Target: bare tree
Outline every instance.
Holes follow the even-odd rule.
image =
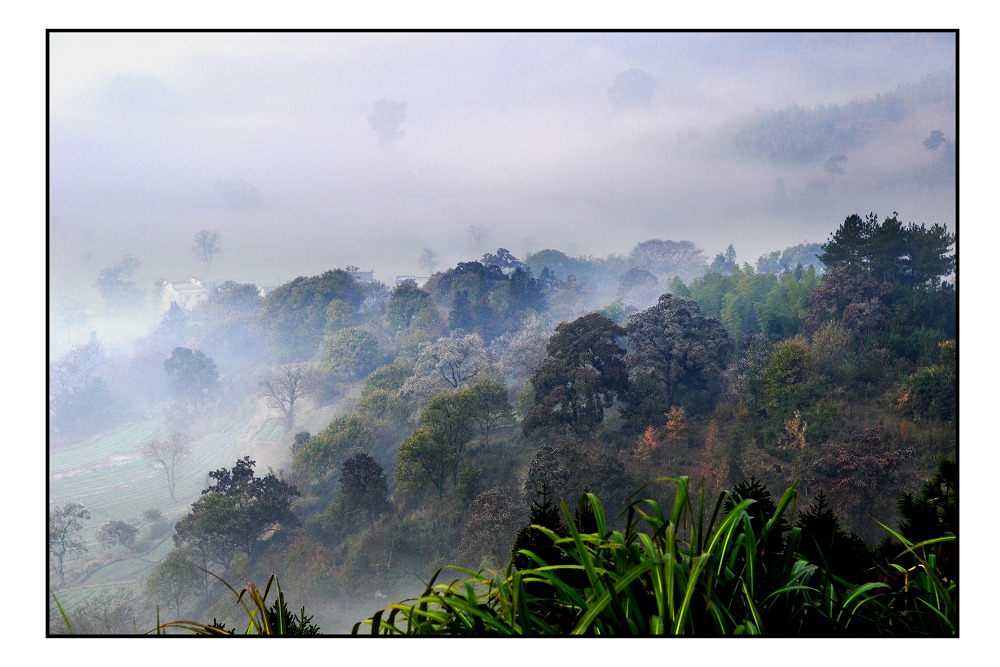
[[[176,467],[180,460],[184,458],[190,451],[190,435],[182,431],[172,431],[166,441],[162,441],[154,439],[147,442],[142,449],[142,454],[152,465],[162,468],[166,474],[171,500],[175,501]]]
[[[48,545],[49,551],[56,559],[61,585],[65,583],[64,572],[64,557],[70,553],[77,552],[86,552],[87,548],[79,536],[83,526],[82,521],[90,519],[90,511],[77,503],[69,503],[60,508],[54,508],[49,517]]]
[[[429,275],[433,274],[438,262],[438,253],[434,250],[428,247],[424,247],[419,258],[419,264],[427,273]]]
[[[221,243],[221,235],[218,231],[200,230],[195,234],[193,252],[204,261],[208,270],[210,270],[212,261],[215,255],[222,252]]]
[[[477,250],[481,248],[490,231],[489,228],[481,224],[473,224],[468,227],[467,234],[468,239],[472,246]]]
[[[310,386],[308,370],[304,365],[294,365],[284,367],[275,373],[264,377],[259,380],[259,394],[267,400],[268,407],[282,411],[284,418],[286,432],[290,432],[294,426],[294,414],[296,402],[309,392]]]

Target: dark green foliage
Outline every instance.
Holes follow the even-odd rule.
[[[954,357],[949,361],[920,369],[902,380],[896,394],[896,405],[899,412],[920,422],[954,423],[957,418],[957,377]],[[941,344],[944,350],[946,345],[950,345],[953,355],[954,341]]]
[[[734,246],[731,243],[726,249],[725,253],[720,252],[714,257],[712,262],[709,266],[709,271],[725,275],[729,275],[736,266],[736,254]]]
[[[542,444],[530,461],[524,488],[529,493],[534,489],[546,489],[555,502],[563,501],[572,502],[588,490],[608,499],[610,510],[620,509],[639,483],[624,466],[621,458],[603,443],[576,437],[566,437],[552,444]]]
[[[500,248],[494,253],[487,253],[482,256],[481,263],[488,266],[495,266],[501,269],[504,273],[511,274],[519,269],[523,270],[528,267],[505,248]]]
[[[623,413],[637,430],[660,423],[663,414],[673,406],[682,406],[690,416],[710,407],[721,389],[722,372],[726,367],[734,347],[732,339],[718,320],[702,317],[697,303],[666,294],[660,297],[658,304],[629,318],[626,328],[629,348],[628,365],[634,386],[626,398]]]
[[[120,546],[131,550],[135,545],[135,541],[139,529],[135,526],[120,520],[112,520],[104,525],[99,531],[97,537],[99,543],[106,549],[112,549]]]
[[[731,512],[745,500],[755,501],[746,508],[751,525],[757,533],[762,533],[763,528],[769,523],[775,514],[776,506],[767,487],[759,482],[755,477],[751,478],[735,485],[732,492],[726,496],[723,506],[726,513]],[[783,542],[783,535],[791,528],[782,514],[769,530],[766,544],[760,546],[767,551],[774,552],[779,550]]]
[[[563,523],[560,510],[552,501],[547,485],[543,484],[532,503],[528,524],[519,531],[514,541],[512,549],[513,566],[518,569],[526,569],[537,565],[537,561],[520,551],[528,550],[546,564],[555,564],[563,556],[563,552],[554,545],[552,541],[534,527],[541,526],[561,536],[567,535],[569,531]]]
[[[302,447],[309,441],[311,434],[306,431],[295,433],[291,447],[291,451],[293,458]]]
[[[272,353],[280,361],[289,361],[309,359],[318,353],[326,329],[329,303],[339,300],[347,304],[356,311],[360,308],[365,298],[364,290],[350,273],[341,268],[308,278],[300,277],[275,289],[266,296],[258,319]]]
[[[531,275],[531,270],[518,264],[511,269],[507,268],[509,262],[499,260],[504,266],[474,262],[462,262],[455,267],[432,277],[424,287],[438,302],[450,308],[448,326],[450,330],[477,333],[487,342],[506,333],[516,330],[531,313],[546,310],[547,304],[541,283]]]
[[[387,306],[386,317],[386,325],[392,333],[399,333],[406,330],[420,311],[428,307],[433,307],[433,301],[431,295],[418,287],[410,280],[397,286],[392,292]]]
[[[535,529],[566,555],[568,562],[544,566],[539,563],[495,573],[463,571],[470,579],[437,585],[438,571],[418,599],[389,606],[366,621],[372,634],[519,635],[686,635],[699,636],[760,635],[797,637],[840,636],[952,636],[956,635],[956,589],[942,584],[932,564],[925,561],[912,570],[912,582],[901,590],[873,579],[857,586],[795,555],[795,544],[802,536],[802,528],[791,529],[788,549],[778,541],[776,552],[769,549],[775,532],[784,531],[783,515],[796,497],[793,485],[774,506],[764,488],[749,482],[741,488],[746,498],[730,503],[726,516],[708,515],[704,500],[689,496],[687,477],[677,482],[673,512],[667,513],[654,499],[637,500],[628,507],[625,529],[620,532],[608,529],[603,508],[593,493],[585,496],[593,511],[594,532],[583,532],[570,522],[565,536],[543,528]],[[563,504],[563,520],[570,521],[571,511]],[[767,509],[750,510],[759,503]]]
[[[825,494],[820,492],[799,516],[795,524],[801,531],[798,546],[799,553],[812,563],[817,565],[830,574],[859,585],[871,576],[874,553],[858,535],[843,528],[839,519],[827,503]]]
[[[934,288],[955,270],[956,261],[950,249],[955,242],[955,234],[949,234],[945,226],[936,224],[931,226],[910,224],[904,226],[897,218],[898,214],[894,212],[892,217],[885,218],[881,223],[873,212],[864,218],[856,214],[849,216],[824,245],[820,259],[828,267],[846,266],[861,270],[879,280],[909,287],[923,285]]]
[[[218,385],[219,374],[213,360],[205,355],[201,350],[194,350],[184,347],[176,347],[163,365],[169,377],[169,392],[175,400],[185,403],[189,408],[196,410],[213,398]]]
[[[352,327],[339,330],[324,344],[321,360],[326,369],[336,377],[350,379],[364,377],[381,363],[384,357],[377,338],[372,332],[362,328]]]
[[[266,611],[268,622],[272,627],[281,627],[285,630],[280,636],[313,636],[321,634],[320,628],[312,622],[313,617],[305,615],[305,608],[302,607],[299,614],[292,613],[284,603],[284,596],[280,596]],[[236,635],[236,629],[228,629],[225,623],[214,619],[210,627],[222,634]]]
[[[529,434],[539,429],[582,433],[589,432],[602,423],[605,409],[628,389],[628,379],[625,364],[625,350],[616,342],[625,331],[609,319],[595,312],[568,323],[559,324],[547,347],[547,356],[531,378],[536,400],[523,421],[524,434]]]
[[[937,559],[937,563],[943,574],[953,580],[958,580],[958,538],[959,519],[958,506],[958,465],[953,459],[942,459],[934,475],[926,481],[918,495],[908,492],[901,493],[897,502],[900,519],[899,532],[912,543],[920,543],[944,535],[953,535],[955,540],[931,548]],[[879,545],[878,554],[884,558],[892,557],[899,548],[887,539]]]
[[[466,390],[462,390],[470,399],[471,418],[476,431],[484,444],[488,445],[491,437],[496,431],[513,425],[515,420],[513,409],[509,401],[507,390],[503,383],[490,378],[485,378]]]
[[[216,481],[202,492],[202,496],[192,506],[192,511],[175,525],[174,543],[178,546],[190,544],[201,552],[206,560],[211,560],[227,568],[237,553],[243,553],[252,562],[263,541],[269,538],[269,531],[294,528],[300,523],[291,509],[292,499],[300,494],[296,487],[280,479],[272,472],[261,478],[254,474],[255,461],[245,456],[231,469],[222,468],[209,472],[209,477]]]
[[[389,508],[387,478],[381,466],[367,453],[359,452],[343,461],[341,468],[340,482],[342,494],[351,509],[365,517],[370,526],[374,526],[375,520]]]
[[[339,469],[340,463],[359,451],[370,452],[374,449],[374,434],[370,425],[357,414],[337,416],[322,430],[299,447],[293,461],[293,470],[304,473],[308,479],[320,482],[328,481],[328,477]]]

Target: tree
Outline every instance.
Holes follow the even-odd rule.
[[[816,458],[806,464],[802,477],[804,485],[812,492],[823,492],[850,521],[850,529],[856,531],[864,538],[874,540],[881,532],[869,517],[888,523],[893,513],[892,500],[901,491],[916,451],[908,447],[889,447],[883,426],[879,425],[850,433],[849,442],[832,442],[821,445]]]
[[[638,68],[634,68],[617,73],[614,83],[607,91],[609,101],[615,109],[623,110],[632,108],[649,106],[654,92],[659,84],[658,80],[648,73]]]
[[[553,502],[549,487],[543,483],[535,492],[536,496],[531,505],[529,522],[519,530],[513,542],[513,563],[516,569],[520,570],[538,567],[537,563],[531,556],[520,552],[524,550],[529,551],[539,558],[544,564],[551,565],[566,562],[566,555],[554,544],[553,540],[536,528],[538,526],[549,529],[559,536],[565,536],[570,533],[563,520],[563,516],[558,506]]]
[[[340,483],[342,493],[350,509],[364,515],[367,519],[370,527],[374,527],[375,519],[387,510],[389,506],[387,478],[383,469],[371,456],[364,452],[359,452],[344,460],[341,469]]]
[[[373,131],[378,135],[380,143],[384,145],[402,138],[405,133],[398,127],[406,119],[406,104],[385,99],[379,99],[374,103],[372,112],[367,117],[368,122]]]
[[[473,500],[469,508],[468,518],[463,526],[461,540],[458,551],[469,563],[471,567],[478,567],[484,558],[488,558],[497,569],[505,568],[511,556],[511,547],[517,536],[520,525],[524,520],[524,513],[515,490],[495,486],[478,494]]]
[[[48,527],[48,549],[50,554],[56,558],[58,571],[61,585],[65,585],[64,566],[64,560],[66,556],[73,553],[86,552],[87,548],[79,535],[83,527],[83,521],[90,519],[90,511],[78,503],[68,503],[61,507],[57,507],[50,512]]]
[[[954,423],[957,416],[957,348],[955,340],[948,340],[939,344],[940,352],[938,363],[919,369],[901,381],[896,390],[896,409],[903,415],[919,421],[937,421],[945,423]]]
[[[951,250],[957,238],[948,232],[946,226],[935,224],[930,227],[915,224],[903,225],[898,219],[898,212],[880,222],[876,214],[870,213],[864,218],[856,214],[849,216],[822,247],[823,253],[819,259],[828,267],[843,266],[861,270],[880,281],[911,286],[925,285],[934,288],[938,287],[942,279],[954,272],[956,259]]]
[[[53,433],[88,435],[113,425],[122,418],[119,404],[112,396],[103,375],[107,374],[110,367],[110,361],[96,335],[92,335],[88,343],[74,348],[59,359],[49,363],[49,411],[50,427]]]
[[[499,256],[487,254],[484,258],[494,263],[461,262],[456,267],[432,276],[424,287],[438,303],[450,309],[448,324],[451,330],[461,329],[463,333],[474,332],[480,334],[487,342],[515,328],[533,311],[538,312],[547,309],[546,297],[540,281],[532,277],[530,269],[522,265],[512,256],[500,249]]]
[[[265,398],[269,408],[279,410],[284,418],[284,427],[286,432],[291,432],[294,427],[295,411],[295,405],[303,396],[308,394],[310,390],[310,375],[307,368],[302,365],[291,365],[281,368],[276,372],[261,378],[258,383],[259,395]]]
[[[228,568],[235,554],[241,552],[252,562],[262,542],[270,538],[272,532],[297,527],[300,523],[291,508],[292,499],[300,494],[295,486],[279,478],[272,472],[263,477],[257,477],[254,472],[255,462],[247,456],[237,461],[232,469],[221,468],[207,474],[216,482],[202,491],[202,495],[192,506],[192,511],[176,524],[174,540],[177,547],[189,543],[205,551],[207,556]]]
[[[393,480],[401,490],[412,492],[434,487],[441,499],[448,479],[458,462],[458,453],[446,443],[436,438],[429,429],[421,427],[417,429],[400,444]]]
[[[175,400],[197,410],[207,399],[211,397],[217,388],[219,375],[213,360],[205,355],[201,350],[194,350],[184,347],[176,347],[164,363],[164,367],[169,377],[169,392]]]
[[[567,430],[578,433],[590,432],[603,421],[605,409],[611,406],[616,398],[628,389],[628,378],[625,363],[625,351],[616,340],[624,334],[623,329],[604,316],[593,313],[567,323],[560,323],[547,346],[547,356],[531,378],[536,398],[522,424],[526,435],[540,429]]]
[[[718,320],[702,317],[697,303],[666,294],[661,296],[656,305],[630,317],[625,328],[629,347],[628,364],[632,386],[623,412],[638,430],[657,423],[664,412],[672,406],[682,407],[692,415],[712,404],[721,389],[722,374],[735,347],[729,334]]]
[[[621,297],[629,296],[641,302],[657,298],[659,287],[657,277],[651,272],[639,267],[631,267],[620,277],[617,293]]]
[[[218,254],[222,252],[221,243],[221,234],[216,231],[203,230],[197,232],[194,238],[194,244],[193,251],[201,260],[205,262],[206,269],[210,271],[213,258]]]
[[[127,255],[116,264],[102,270],[94,285],[111,311],[130,308],[140,304],[143,298],[143,292],[134,282],[135,271],[141,262],[138,258],[131,255]]]
[[[142,449],[142,456],[154,466],[162,468],[165,473],[171,500],[175,502],[176,468],[180,461],[190,453],[191,438],[188,433],[181,431],[171,431],[166,441],[161,441],[157,439],[152,439],[146,442]]]
[[[68,611],[68,615],[72,620],[72,629],[74,634],[83,635],[123,635],[136,633],[139,628],[148,627],[154,620],[148,610],[143,608],[135,592],[125,587],[112,590],[106,590],[89,597],[85,601]]]
[[[506,388],[503,383],[491,378],[484,378],[465,391],[470,398],[472,421],[476,430],[481,437],[484,444],[488,444],[491,435],[498,429],[512,425],[514,421],[513,409],[510,404]]]
[[[782,422],[792,416],[795,411],[806,408],[813,399],[812,394],[817,390],[818,378],[809,346],[803,339],[791,339],[775,344],[772,348],[762,371],[764,407],[769,416],[778,422]]]
[[[709,271],[719,273],[725,275],[729,275],[736,266],[736,253],[733,245],[731,243],[726,249],[725,253],[720,252],[715,257],[709,267]]]
[[[457,475],[457,465],[460,461],[466,445],[472,440],[474,433],[474,419],[476,408],[474,392],[470,389],[456,392],[442,392],[429,399],[422,411],[420,420],[423,427],[427,429],[433,438],[455,454],[456,470],[452,471]]]
[[[429,307],[434,308],[433,300],[430,294],[422,290],[412,281],[406,281],[395,288],[391,294],[386,313],[386,324],[393,333],[397,334],[406,330],[417,315],[423,309]]]
[[[793,246],[780,251],[775,251],[759,257],[756,263],[756,272],[761,273],[787,273],[793,271],[800,265],[805,269],[812,267],[818,273],[824,271],[826,267],[819,258],[823,252],[821,243],[805,243]]]
[[[799,542],[799,553],[811,562],[822,567],[830,573],[854,583],[862,583],[872,560],[873,553],[858,535],[843,528],[840,520],[828,504],[824,493],[820,492],[814,497],[805,511],[800,514],[795,525],[802,530]]]
[[[263,307],[258,314],[257,321],[264,333],[267,344],[274,355],[282,361],[294,361],[308,359],[316,355],[323,341],[330,315],[329,306],[335,300],[342,301],[355,311],[360,309],[365,299],[365,291],[352,274],[342,269],[336,269],[317,276],[297,278],[273,290],[265,297]],[[339,317],[339,310],[333,311]]]
[[[806,331],[816,332],[827,322],[839,323],[856,338],[883,327],[892,313],[886,303],[892,287],[889,283],[867,273],[859,267],[845,264],[836,266],[824,275],[822,280],[809,296],[809,311],[805,323]]]
[[[432,274],[437,266],[438,262],[438,252],[425,246],[422,251],[418,261],[422,269],[426,271],[428,275]]]
[[[481,260],[481,264],[496,266],[502,270],[505,274],[509,275],[517,269],[527,269],[526,265],[505,248],[500,248],[494,253],[488,253],[484,254]]]
[[[121,546],[131,550],[135,545],[135,540],[139,529],[133,525],[120,520],[112,520],[104,525],[97,534],[97,538],[102,547],[109,550]]]
[[[475,249],[479,249],[490,232],[489,228],[481,224],[473,224],[468,227],[467,232],[467,236],[470,243]]]
[[[535,313],[527,319],[520,329],[503,335],[494,340],[490,347],[491,352],[499,359],[499,364],[506,374],[508,381],[517,386],[523,385],[546,357],[546,346],[552,333],[551,324]]]
[[[371,426],[362,418],[355,414],[337,416],[321,431],[310,438],[296,451],[293,463],[293,469],[299,471],[316,480],[325,480],[331,472],[335,472],[342,461],[359,451],[370,452],[374,447],[375,441]]]
[[[403,385],[401,393],[422,402],[440,391],[451,391],[468,386],[479,378],[498,374],[494,359],[484,346],[482,338],[477,334],[469,334],[440,338],[435,342],[421,343],[416,363],[412,375]]]
[[[198,583],[201,576],[197,566],[191,562],[188,555],[184,549],[173,549],[156,567],[146,583],[146,591],[150,598],[170,604],[173,609],[176,618],[181,618],[181,610],[186,600],[194,596],[198,589]]]
[[[652,239],[637,244],[631,251],[628,258],[629,265],[645,269],[660,276],[668,276],[675,275],[686,281],[704,274],[707,263],[704,252],[692,242],[687,240],[677,241]]]

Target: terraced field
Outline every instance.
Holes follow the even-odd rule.
[[[166,437],[159,416],[136,422],[65,449],[49,451],[49,495],[54,506],[76,501],[92,512],[81,535],[89,551],[66,559],[67,585],[60,592],[60,599],[71,606],[89,591],[133,585],[140,586],[150,571],[173,547],[170,527],[185,514],[209,482],[207,471],[230,466],[239,458],[247,454],[258,461],[258,469],[287,466],[288,444],[280,419],[272,417],[255,401],[204,424],[193,434],[192,451],[177,467],[176,501],[172,502],[163,472],[142,459],[141,449],[146,440]],[[105,552],[95,538],[102,525],[114,519],[140,525],[142,513],[153,507],[162,511],[164,523],[154,536],[149,525],[140,526],[139,549],[132,553]]]
[[[159,416],[138,421],[74,445],[49,452],[49,495],[54,506],[77,501],[92,513],[80,534],[89,551],[66,557],[66,585],[56,592],[61,603],[68,611],[101,592],[128,589],[140,592],[153,568],[173,549],[172,528],[210,483],[208,471],[231,466],[240,458],[249,454],[257,463],[258,472],[288,467],[291,435],[284,433],[283,423],[259,401],[255,399],[217,411],[217,415],[200,420],[192,430],[192,452],[177,466],[176,501],[171,501],[164,473],[141,458],[141,447],[150,439],[168,436]],[[139,526],[136,550],[105,551],[96,540],[99,529],[111,520],[121,520]],[[307,430],[314,433],[326,426],[343,406],[324,406],[316,410],[306,405],[297,419],[296,431]],[[142,513],[156,507],[164,516],[158,527],[142,522]],[[52,584],[58,584],[58,576],[52,575]]]

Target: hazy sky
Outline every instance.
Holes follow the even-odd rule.
[[[758,112],[850,102],[918,83],[929,75],[955,76],[955,38],[950,33],[531,33],[194,33],[54,33],[50,35],[50,246],[52,279],[90,281],[126,253],[141,258],[140,279],[201,277],[273,283],[350,264],[375,269],[376,277],[390,283],[397,274],[422,273],[417,261],[423,246],[439,252],[442,268],[503,246],[520,256],[552,246],[576,254],[624,253],[646,238],[691,239],[712,255],[734,242],[740,260],[753,262],[761,253],[804,241],[821,242],[849,214],[898,210],[905,221],[954,224],[954,181],[915,183],[911,171],[938,158],[920,144],[934,128],[954,138],[954,111],[943,104],[876,131],[846,162],[843,173],[830,173],[821,159],[791,164],[737,157],[726,137],[733,126]],[[607,94],[620,72],[638,68],[657,81],[648,104],[616,109]],[[208,276],[191,252],[193,235],[202,228],[220,231],[223,250]],[[388,140],[368,123],[379,99],[405,106],[405,116]],[[469,225],[481,225],[488,233],[480,248],[467,238]]]

